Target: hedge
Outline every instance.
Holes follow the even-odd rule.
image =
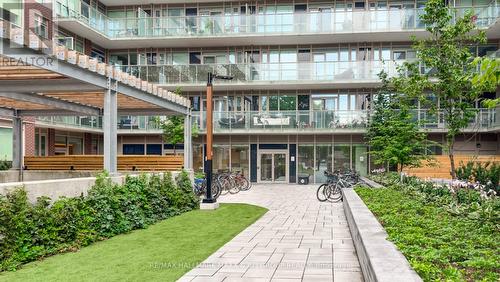
[[[192,192],[192,186],[187,173],[183,171],[176,177],[175,182],[169,172],[162,175],[142,175],[134,177],[127,176],[123,185],[114,184],[105,172],[98,176],[93,187],[88,191],[88,195],[74,198],[63,198],[53,201],[47,197],[40,197],[35,204],[29,202],[24,188],[20,187],[13,190],[6,195],[0,195],[0,271],[17,269],[22,264],[61,252],[72,251],[97,241],[106,239],[136,229],[144,228],[158,221],[198,208],[199,202]]]

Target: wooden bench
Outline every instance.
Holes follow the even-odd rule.
[[[36,157],[26,156],[24,159],[24,166],[26,170],[103,170],[103,155],[70,155],[68,156],[56,156]],[[118,170],[123,171],[172,171],[181,170],[183,166],[183,156],[157,156],[135,155],[122,155],[117,157],[118,165],[117,163]]]

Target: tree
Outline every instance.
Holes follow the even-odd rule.
[[[416,52],[417,62],[406,62],[398,68],[398,76],[391,79],[391,83],[399,93],[403,93],[408,96],[419,98],[422,102],[426,100],[426,96],[431,93],[439,99],[439,109],[442,113],[443,120],[447,128],[445,148],[449,156],[451,167],[450,174],[454,180],[456,177],[454,150],[456,137],[462,130],[468,126],[470,121],[476,115],[476,110],[471,110],[471,106],[482,93],[483,85],[473,83],[473,78],[476,74],[476,68],[474,64],[474,56],[470,50],[471,46],[486,42],[486,38],[483,32],[475,30],[475,19],[471,10],[462,17],[456,17],[452,14],[455,12],[446,5],[446,1],[438,0],[428,0],[420,20],[426,25],[426,30],[431,34],[428,38],[420,40],[413,39],[413,47]],[[435,105],[431,105],[431,110],[436,111]]]
[[[490,92],[494,92],[497,88],[500,83],[500,59],[494,58],[485,57],[483,58],[476,58],[474,62],[477,67],[479,67],[479,71],[473,78],[472,82],[478,87],[483,87],[483,91]],[[493,108],[500,104],[500,97],[495,99],[486,99],[482,101],[482,105],[488,108]]]
[[[175,156],[176,154],[176,145],[184,142],[184,122],[185,118],[182,116],[172,116],[165,119],[159,117],[155,117],[154,121],[162,130],[162,135],[164,142],[168,143],[173,145],[174,151]],[[197,125],[192,125],[192,137],[198,137],[198,129]],[[177,95],[182,95],[182,89],[179,87],[177,87],[174,92]]]
[[[397,166],[400,173],[407,167],[416,167],[420,166],[422,160],[429,158],[426,152],[427,144],[426,137],[426,133],[421,131],[412,114],[410,105],[405,96],[397,93],[393,89],[389,87],[389,81],[386,73],[382,71],[379,76],[383,84],[378,93],[374,102],[374,113],[370,120],[367,134],[368,142],[370,146],[370,152],[376,164],[382,164],[392,166]]]

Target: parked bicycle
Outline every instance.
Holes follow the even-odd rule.
[[[357,184],[361,182],[360,174],[353,170],[348,170],[342,171],[338,170],[333,172],[325,171],[324,173],[327,178],[327,182],[319,186],[317,190],[317,199],[322,202],[328,201],[331,202],[337,202],[341,201],[343,197],[342,190],[344,188],[350,188]]]
[[[220,195],[231,194],[235,194],[241,191],[248,191],[251,187],[251,182],[246,178],[242,172],[220,172],[212,174],[212,193],[213,197],[217,199]],[[196,195],[201,196],[206,194],[206,178],[201,179],[196,179],[193,187],[193,191]]]

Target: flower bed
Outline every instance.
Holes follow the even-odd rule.
[[[372,177],[376,181],[384,185],[388,188],[374,189],[362,187],[355,189],[369,208],[373,212],[389,234],[389,240],[393,241],[407,258],[412,266],[425,281],[444,280],[458,281],[475,280],[496,281],[500,280],[500,202],[499,198],[486,192],[468,188],[445,185],[441,185],[412,178],[408,178],[404,184],[400,184],[398,174],[385,174]]]
[[[0,195],[0,270],[14,270],[24,263],[65,251],[71,251],[90,244],[96,241],[101,240],[136,229],[144,228],[160,220],[194,209],[198,208],[198,200],[192,192],[192,186],[186,172],[182,172],[178,176],[175,183],[170,173],[149,176],[127,177],[123,185],[113,184],[106,174],[99,175],[95,184],[88,192],[88,197],[62,198],[54,202],[46,197],[39,198],[36,204],[29,204],[25,190],[21,188],[12,191],[5,196]]]

